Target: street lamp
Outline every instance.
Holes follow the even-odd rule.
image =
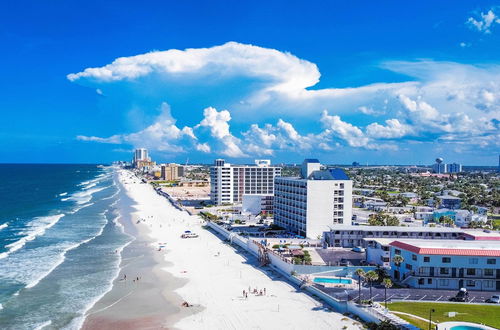
[[[431,330],[432,326],[432,313],[435,312],[435,309],[430,309],[429,314],[429,330]]]

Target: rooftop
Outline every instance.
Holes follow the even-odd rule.
[[[334,226],[330,229],[333,231],[341,230],[339,231],[365,231],[363,232],[372,231],[384,231],[407,232],[446,232],[463,233],[464,231],[458,228],[440,227],[412,227],[390,226],[359,226],[339,225]]]
[[[445,255],[468,256],[477,256],[500,257],[500,245],[497,241],[475,240],[468,241],[464,240],[429,240],[415,239],[413,240],[397,240],[390,244],[391,246],[399,248],[419,254],[434,255]]]
[[[500,239],[500,233],[498,232],[493,231],[475,230],[463,230],[465,236],[468,238],[476,240],[490,240],[499,241]],[[498,242],[496,243],[500,246]]]

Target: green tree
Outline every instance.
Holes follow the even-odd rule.
[[[355,273],[358,277],[358,292],[359,290],[358,299],[358,303],[362,302],[361,301],[361,282],[365,275],[366,274],[364,270],[360,268],[356,270]]]
[[[373,282],[378,280],[379,278],[378,274],[374,271],[370,271],[365,274],[365,277],[368,281],[370,285],[370,302],[372,299],[372,288]]]
[[[392,287],[393,285],[393,283],[391,279],[389,278],[384,278],[383,281],[384,289],[385,293],[384,291],[385,308],[387,309],[387,289]]]

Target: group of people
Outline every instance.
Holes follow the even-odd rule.
[[[255,294],[253,295],[260,296],[265,296],[266,294],[266,288],[264,288],[259,290],[256,288],[255,287],[252,291],[251,287],[248,287],[248,291],[244,290],[243,291],[243,298],[247,299],[248,297],[248,293]]]
[[[137,275],[137,277],[133,279],[134,284],[137,280],[137,283],[141,278],[142,277],[138,277]],[[127,276],[128,275],[124,274],[122,280],[125,281],[127,280]]]

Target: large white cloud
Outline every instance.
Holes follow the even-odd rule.
[[[80,140],[106,143],[144,145],[154,149],[180,152],[194,150],[206,153],[211,152],[232,157],[244,157],[252,155],[272,155],[280,151],[293,151],[305,153],[317,150],[332,150],[340,146],[370,149],[395,149],[400,141],[432,142],[440,139],[459,143],[481,141],[481,147],[495,146],[500,116],[500,65],[475,65],[427,60],[419,61],[390,61],[381,63],[380,68],[407,75],[409,81],[397,83],[382,82],[358,87],[314,89],[321,76],[316,65],[288,53],[266,48],[231,42],[220,46],[196,49],[157,51],[135,56],[119,58],[105,66],[85,69],[81,72],[68,75],[67,79],[97,88],[109,98],[107,91],[112,85],[116,94],[116,84],[127,87],[127,97],[140,92],[142,98],[165,100],[172,104],[172,110],[181,123],[188,117],[193,124],[179,128],[169,111],[161,110],[158,117],[138,132],[112,135],[108,138],[79,136]],[[209,104],[201,106],[183,106],[192,99],[206,99]],[[293,121],[301,123],[300,130],[291,125]]]

